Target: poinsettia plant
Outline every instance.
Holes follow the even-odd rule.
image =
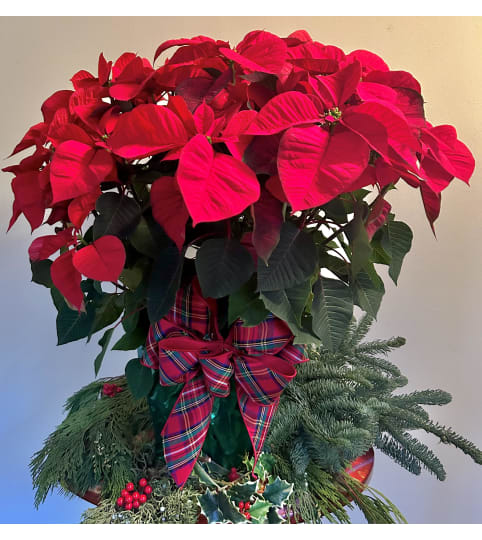
[[[22,213],[34,231],[45,223],[54,227],[53,233],[36,238],[28,249],[34,281],[49,287],[56,307],[59,345],[90,336],[105,328],[94,367],[97,374],[115,328],[121,322],[125,333],[113,348],[128,351],[144,345],[150,324],[169,313],[181,284],[197,276],[204,296],[218,299],[221,331],[241,319],[246,326],[257,326],[270,312],[287,323],[297,344],[318,343],[336,350],[352,317],[354,304],[375,317],[385,289],[375,265],[386,265],[395,284],[413,236],[408,225],[396,219],[388,200],[395,186],[418,189],[431,228],[440,212],[441,193],[455,177],[468,183],[474,168],[474,159],[451,125],[432,126],[425,118],[420,83],[407,71],[393,70],[376,54],[361,49],[345,54],[340,48],[315,42],[306,31],[296,31],[284,39],[266,31],[252,31],[237,45],[203,36],[165,41],[156,50],[153,62],[127,51],[113,63],[100,55],[96,75],[81,69],[72,78],[73,90],[58,90],[41,105],[43,120],[29,129],[12,154],[34,147],[33,154],[2,170],[13,173],[12,189],[15,197],[10,228]],[[175,48],[175,52],[161,63],[160,56]]]

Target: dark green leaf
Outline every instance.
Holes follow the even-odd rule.
[[[86,313],[70,309],[66,304],[58,313],[56,321],[58,341],[57,345],[61,345],[87,337],[89,334],[93,324],[95,316],[95,311],[91,306],[87,306],[87,310]]]
[[[149,220],[143,217],[142,217],[134,231],[129,235],[129,241],[137,251],[153,259],[157,259],[158,256],[161,249],[166,248],[171,243],[170,241],[160,226],[153,220]]]
[[[135,290],[141,282],[143,278],[143,270],[140,266],[136,266],[132,268],[125,268],[120,275],[119,280],[126,286],[131,290]]]
[[[320,277],[315,285],[314,292],[314,298],[312,306],[313,328],[316,335],[321,339],[324,346],[331,351],[336,351],[341,343],[352,318],[353,312],[353,302],[352,293],[350,289],[346,284],[339,280]]]
[[[154,375],[153,370],[141,364],[139,358],[134,358],[128,362],[125,369],[125,373],[129,389],[136,399],[140,399],[149,395],[154,383]]]
[[[101,194],[96,203],[96,209],[99,214],[95,218],[93,229],[94,240],[106,235],[112,235],[121,237],[125,237],[135,229],[139,221],[141,213],[141,209],[134,199],[112,192]]]
[[[253,481],[251,482],[247,482],[242,484],[238,483],[233,485],[229,490],[230,497],[234,501],[237,506],[240,501],[247,501],[256,493],[257,487],[257,481]]]
[[[294,485],[280,479],[278,475],[275,480],[271,482],[266,486],[263,496],[267,501],[269,501],[276,506],[281,507],[291,494],[293,490],[293,486]]]
[[[110,328],[105,332],[101,338],[98,343],[102,349],[95,359],[94,364],[95,376],[97,376],[104,358],[106,352],[112,336],[114,328]]]
[[[287,222],[282,225],[279,243],[270,257],[268,267],[260,258],[258,261],[258,288],[262,291],[275,291],[292,287],[303,282],[313,274],[316,268],[317,260],[317,249],[310,235],[300,230],[293,223]]]
[[[245,522],[246,518],[242,515],[229,499],[224,491],[220,491],[218,494],[218,504],[223,516],[224,521],[227,521],[233,523],[238,523]]]
[[[399,221],[388,221],[384,228],[384,232],[381,243],[387,254],[391,256],[391,260],[389,268],[389,274],[396,285],[397,283],[404,257],[410,251],[412,242],[413,235],[409,226],[403,222]]]
[[[95,306],[95,319],[90,334],[91,335],[113,323],[119,318],[123,310],[123,302],[122,298],[119,300],[120,295],[104,293],[99,302]]]
[[[162,249],[153,266],[149,282],[147,296],[147,306],[150,323],[156,323],[167,314],[174,303],[176,295],[180,285],[184,256],[184,252],[180,253],[176,246],[172,246]]]
[[[284,522],[284,519],[280,517],[277,510],[273,505],[269,510],[267,515],[267,519],[269,524],[279,524]]]
[[[126,334],[119,339],[112,348],[112,350],[123,350],[121,351],[135,350],[139,347],[144,345],[147,337],[146,332],[141,328],[137,327],[131,332]]]
[[[249,280],[255,269],[251,255],[236,239],[211,239],[204,242],[197,253],[195,262],[196,270],[204,297],[220,298],[238,291],[243,284]]]
[[[267,309],[275,315],[288,323],[300,326],[301,322],[301,317],[305,306],[311,293],[311,284],[309,279],[302,283],[285,290],[269,291],[262,291],[261,297]]]
[[[32,282],[43,285],[48,288],[51,288],[53,285],[50,273],[50,268],[52,264],[52,260],[46,259],[45,260],[35,261],[31,261],[32,278]]]
[[[63,296],[58,289],[54,286],[50,289],[52,300],[58,312],[62,310],[63,309],[68,307]]]
[[[362,309],[368,313],[371,317],[376,318],[385,290],[383,282],[372,267],[370,270],[370,275],[365,271],[359,272],[352,284],[352,286],[354,297],[354,302]]]
[[[229,296],[228,317],[228,324],[231,325],[239,318],[243,320],[245,326],[256,326],[266,319],[269,313],[259,296],[255,291],[256,285],[256,279],[251,279],[246,283],[236,292]]]
[[[218,497],[217,493],[211,492],[208,488],[205,493],[198,498],[202,513],[207,517],[208,523],[215,523],[223,521],[223,514],[219,507],[218,501]]]

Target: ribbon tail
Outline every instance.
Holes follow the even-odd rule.
[[[199,374],[186,383],[177,400],[161,433],[163,443],[165,460],[169,471],[176,484],[180,489],[184,486],[192,471],[201,451],[209,428],[213,403],[213,397],[206,388],[202,374]]]
[[[254,457],[253,471],[263,447],[273,416],[278,406],[279,399],[275,400],[272,404],[266,405],[262,405],[256,402],[244,391],[239,384],[236,388],[239,408],[253,447]]]

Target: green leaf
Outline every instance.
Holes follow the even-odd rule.
[[[171,242],[158,223],[153,220],[149,220],[142,216],[137,226],[129,236],[129,241],[136,250],[140,253],[147,256],[152,259],[157,259],[160,250],[165,248],[171,244]]]
[[[136,289],[141,282],[143,278],[143,269],[137,266],[130,269],[128,268],[124,269],[120,275],[119,280],[127,287],[132,290]]]
[[[249,280],[255,269],[251,254],[236,239],[226,239],[221,238],[206,240],[197,252],[195,263],[196,270],[204,297],[220,298],[236,292],[245,282]]]
[[[241,484],[237,483],[232,486],[229,490],[229,494],[232,500],[238,505],[240,501],[247,501],[256,493],[258,481],[254,481]]]
[[[52,262],[49,258],[44,260],[36,261],[31,261],[32,282],[42,285],[48,288],[52,288],[53,284],[50,273],[50,269]]]
[[[123,311],[123,302],[122,295],[110,294],[104,293],[98,302],[95,306],[95,317],[89,337],[93,334],[111,324],[117,320]]]
[[[58,341],[57,345],[61,345],[87,337],[89,334],[93,324],[95,316],[95,312],[89,304],[87,307],[85,313],[70,309],[67,305],[61,308],[57,315],[56,322]]]
[[[365,265],[369,260],[372,254],[372,250],[368,236],[365,227],[363,216],[364,209],[366,205],[357,204],[355,208],[355,214],[349,229],[349,237],[352,254],[351,259],[351,265],[352,275],[354,278]]]
[[[244,322],[243,326],[256,326],[266,319],[269,313],[259,296],[255,291],[256,285],[256,279],[251,279],[246,283],[236,292],[229,296],[228,313],[228,324],[231,325],[239,318]]]
[[[276,506],[281,507],[291,494],[293,490],[293,485],[283,480],[282,481],[278,475],[275,480],[267,485],[263,494],[263,497],[268,501],[269,501]]]
[[[95,240],[105,235],[112,235],[121,237],[125,237],[135,229],[139,221],[141,214],[141,209],[134,199],[112,192],[101,194],[96,203],[96,209],[99,214],[96,216],[93,227],[93,235]]]
[[[97,376],[104,358],[106,352],[115,328],[110,328],[104,333],[102,337],[99,341],[98,344],[102,349],[95,359],[94,364],[95,376]]]
[[[284,522],[285,521],[278,513],[277,509],[273,506],[269,509],[267,516],[267,519],[269,524],[279,524]]]
[[[141,328],[137,327],[133,331],[126,334],[119,339],[112,348],[112,350],[123,350],[121,351],[135,350],[139,347],[144,345],[147,337],[145,330]]]
[[[167,314],[174,303],[180,284],[184,259],[184,251],[180,253],[176,246],[170,246],[162,249],[154,263],[149,281],[147,296],[147,306],[150,323],[155,323]]]
[[[273,252],[269,260],[268,266],[260,259],[258,259],[258,287],[260,291],[275,291],[292,287],[303,282],[313,274],[316,268],[317,260],[317,248],[310,235],[300,230],[293,223],[287,222],[281,227],[280,239],[276,248]]]
[[[369,266],[370,275],[365,271],[359,272],[352,284],[354,299],[355,304],[368,313],[371,317],[376,318],[385,291],[382,279],[377,274],[372,266],[371,270]]]
[[[314,298],[312,306],[313,325],[313,329],[316,335],[321,339],[324,346],[329,350],[333,352],[337,350],[341,343],[351,321],[353,313],[353,300],[351,290],[343,281],[320,277],[315,285],[314,292]]]
[[[128,362],[125,369],[125,373],[129,389],[136,399],[140,399],[149,395],[154,383],[154,375],[152,369],[142,365],[139,358],[134,358]]]
[[[301,322],[301,317],[305,306],[311,293],[311,283],[309,279],[302,283],[285,290],[265,291],[261,292],[261,297],[267,309],[271,311],[276,316],[288,323],[300,326]]]
[[[65,308],[69,308],[68,307],[63,296],[58,289],[54,286],[50,289],[52,300],[58,312]]]
[[[409,226],[403,222],[399,221],[388,221],[383,229],[384,233],[381,242],[383,248],[391,258],[389,269],[389,274],[395,284],[397,284],[398,279],[401,269],[404,257],[410,251],[413,237],[413,234]]]
[[[259,524],[264,523],[267,517],[267,515],[272,503],[264,501],[258,498],[255,503],[251,506],[249,512],[251,516],[253,521]]]
[[[215,493],[210,491],[209,487],[204,494],[198,497],[202,512],[207,518],[209,523],[219,523],[224,521],[228,521],[234,523],[238,523],[246,521],[244,517],[234,506],[224,492]]]
[[[214,523],[223,521],[223,516],[222,512],[219,508],[218,499],[217,493],[211,492],[208,488],[205,493],[197,498],[200,504],[202,513],[207,517],[208,523]]]
[[[246,519],[238,510],[233,504],[224,491],[220,491],[218,494],[218,504],[223,516],[224,521],[227,521],[233,523],[238,523],[245,522]]]

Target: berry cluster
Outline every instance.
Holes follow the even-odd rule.
[[[103,395],[111,397],[113,397],[118,393],[122,391],[123,389],[115,384],[104,383],[102,391]]]
[[[152,493],[152,488],[144,477],[139,480],[139,491],[135,491],[135,485],[131,482],[127,483],[125,488],[121,492],[121,496],[117,499],[116,504],[119,509],[128,510],[137,510],[141,505],[145,503]]]
[[[240,501],[238,505],[239,511],[244,515],[247,520],[251,520],[251,516],[249,512],[251,505],[249,501]]]

